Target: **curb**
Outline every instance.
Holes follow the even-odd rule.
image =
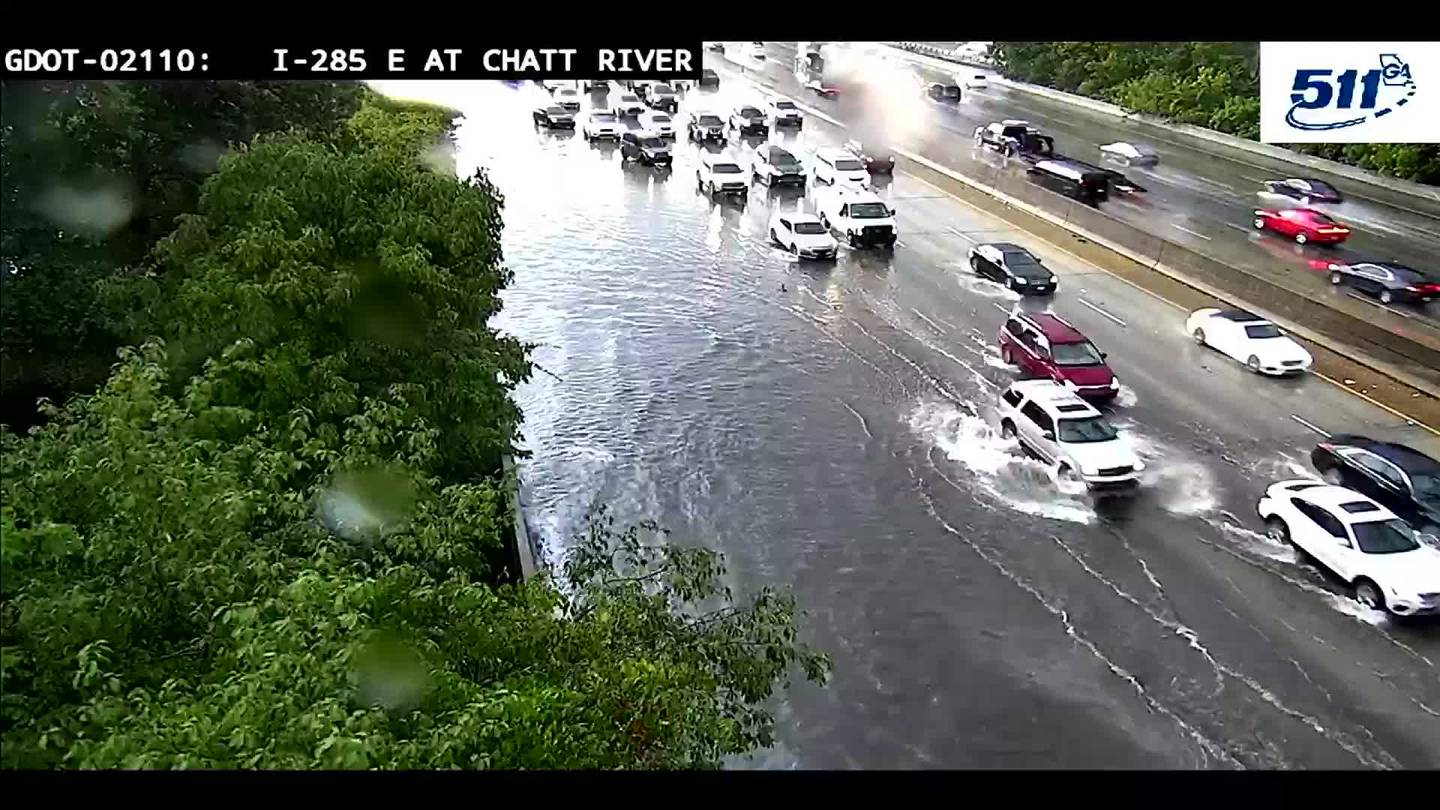
[[[1153,115],[1130,112],[1117,105],[1042,86],[1017,81],[997,75],[991,79],[997,84],[1108,116],[1119,118],[1164,130],[1176,136],[1288,163],[1297,167],[1321,171],[1381,189],[1433,203],[1440,203],[1440,189],[1372,173],[1358,167],[1300,153],[1278,146],[1252,141],[1194,125],[1174,123]],[[988,67],[979,63],[932,55],[923,50],[913,50],[902,43],[882,43],[903,53],[943,62],[949,65]]]

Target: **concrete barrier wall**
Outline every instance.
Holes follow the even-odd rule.
[[[534,536],[528,526],[523,507],[518,470],[512,458],[507,454],[503,459],[503,468],[509,495],[509,507],[513,524],[513,538],[510,556],[521,580],[529,580],[542,569],[537,562],[538,556]]]
[[[1440,188],[1384,176],[1353,166],[1295,152],[1280,146],[1262,143],[1192,125],[1169,122],[1159,117],[1130,112],[1117,105],[1037,85],[1012,80],[996,76],[993,81],[1008,88],[1051,99],[1101,115],[1122,118],[1173,138],[1181,138],[1203,149],[1207,146],[1283,162],[1299,169],[1308,168],[1371,186],[1366,195],[1393,204],[1405,206],[1409,197],[1412,204],[1440,205]],[[938,62],[929,66],[943,70],[959,65],[987,67],[984,63],[958,59],[938,49],[918,43],[886,42],[891,47]]]

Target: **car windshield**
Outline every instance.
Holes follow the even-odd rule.
[[[1352,529],[1359,548],[1362,552],[1370,554],[1384,554],[1405,552],[1417,549],[1420,544],[1415,538],[1409,526],[1400,520],[1387,520],[1353,524]]]
[[[1117,432],[1100,415],[1076,419],[1062,419],[1057,422],[1057,440],[1066,443],[1085,443],[1111,441],[1117,438]]]
[[[546,108],[546,113],[553,115],[563,115],[567,113],[562,107],[556,106],[550,106]]]
[[[698,124],[706,126],[718,126],[722,123],[718,116],[710,115],[703,115],[698,118]]]
[[[653,122],[660,123],[668,123],[672,120],[668,115],[662,114],[654,114],[650,117]]]
[[[1440,506],[1440,474],[1434,473],[1411,473],[1410,475],[1416,499],[1423,502]]]
[[[1006,265],[1015,275],[1029,279],[1048,279],[1050,275],[1049,271],[1029,256],[1024,254],[1007,254],[1006,259]]]
[[[884,218],[889,217],[890,213],[886,205],[880,202],[869,202],[865,203],[854,203],[849,206],[850,213],[850,217],[854,219],[879,218]]]
[[[606,123],[612,123],[616,120],[614,115],[609,113],[596,113],[592,115],[592,119],[597,122]]]
[[[961,95],[961,89],[955,85],[950,85],[943,88],[943,92],[947,98],[959,98]]]
[[[1304,182],[1308,183],[1310,190],[1326,194],[1334,194],[1336,191],[1334,187],[1320,180],[1309,179]]]
[[[577,91],[571,88],[558,88],[554,94],[558,96],[570,96],[577,95]]]
[[[862,162],[858,160],[850,158],[842,158],[836,160],[834,165],[836,169],[844,171],[851,171],[862,170],[864,167]]]
[[[739,115],[746,117],[758,117],[762,115],[757,108],[751,107],[742,107],[739,111]]]
[[[665,142],[661,139],[657,137],[648,137],[640,139],[641,146],[648,148],[660,148],[665,146]]]
[[[740,174],[741,170],[738,165],[731,163],[716,163],[712,168],[713,173],[720,174]]]
[[[793,102],[786,100],[776,101],[773,105],[778,109],[782,109],[789,110],[796,109],[796,105]]]
[[[664,84],[658,84],[650,87],[650,92],[662,95],[674,95],[674,90],[670,85]]]
[[[1324,214],[1317,212],[1303,212],[1300,218],[1309,220],[1313,224],[1325,226],[1331,226],[1337,224],[1335,220]]]
[[[1089,341],[1078,343],[1061,343],[1052,345],[1052,355],[1056,365],[1068,367],[1103,365],[1104,361],[1099,352]]]
[[[819,222],[811,221],[799,221],[794,224],[794,232],[798,234],[821,234],[825,233],[825,229]]]
[[[799,162],[794,156],[786,152],[771,152],[770,157],[770,162],[775,166],[781,168],[799,168]]]
[[[1248,325],[1244,327],[1247,338],[1252,339],[1269,339],[1282,337],[1281,332],[1272,324],[1260,324]]]

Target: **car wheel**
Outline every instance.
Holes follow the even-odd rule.
[[[770,233],[770,239],[774,244],[783,246],[779,239],[777,234],[775,230],[771,228]]]
[[[1259,356],[1251,355],[1246,362],[1247,368],[1253,372],[1260,373],[1260,361],[1258,357]]]
[[[1380,588],[1373,582],[1368,579],[1360,578],[1354,584],[1355,599],[1367,608],[1378,610],[1386,609],[1384,598]]]
[[[1015,426],[1009,419],[1002,421],[1001,430],[1001,436],[1007,439],[1015,439],[1017,436],[1017,432]]]
[[[708,184],[708,189],[709,193],[713,196],[716,192],[716,188],[714,184],[713,180]]]
[[[856,246],[856,240],[853,231],[846,231],[847,245],[853,248]]]
[[[1258,230],[1263,230],[1265,226],[1265,221],[1261,218],[1256,217],[1253,221],[1254,227]]]
[[[1325,482],[1333,486],[1344,486],[1344,478],[1343,474],[1338,467],[1332,467],[1323,472],[1322,478]]]
[[[1061,463],[1056,470],[1056,476],[1058,480],[1064,483],[1075,483],[1081,480],[1072,468],[1067,463]]]
[[[1294,545],[1291,537],[1287,526],[1284,521],[1277,517],[1271,517],[1265,520],[1266,532],[1266,536],[1275,542]]]
[[[1295,234],[1294,240],[1297,244],[1302,245],[1307,244],[1308,238],[1306,234],[1302,232]]]
[[[1392,291],[1388,289],[1380,291],[1379,300],[1386,305],[1392,303],[1394,297]]]
[[[980,274],[980,269],[978,259],[978,257],[971,257],[970,264],[972,268],[972,271],[978,275]]]
[[[1196,343],[1200,345],[1205,345],[1206,339],[1203,328],[1196,328],[1193,333],[1192,336]]]
[[[1343,283],[1343,275],[1337,271],[1335,271],[1330,273],[1329,280],[1332,285],[1339,285]]]
[[[977,148],[983,146],[983,139],[980,133],[976,132],[974,136],[974,144]]]

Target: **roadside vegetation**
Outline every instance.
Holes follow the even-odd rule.
[[[512,275],[502,260],[503,197],[482,173],[457,179],[449,153],[453,112],[387,101],[354,84],[4,85],[4,428],[0,433],[0,765],[9,768],[709,768],[772,743],[768,698],[795,673],[823,681],[829,661],[798,640],[796,605],[778,590],[733,599],[719,554],[671,541],[656,525],[623,526],[599,506],[554,576],[518,583],[507,544],[514,531],[501,458],[513,453],[521,416],[511,392],[531,374],[528,346],[487,326]]]
[[[1254,42],[1002,42],[993,44],[991,56],[1008,77],[1113,103],[1131,112],[1149,114],[1254,140],[1259,138],[1259,45]],[[1440,144],[1296,144],[1291,149],[1419,183],[1440,185]]]

